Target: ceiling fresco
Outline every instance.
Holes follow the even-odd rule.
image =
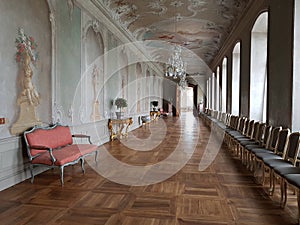
[[[150,1],[146,0],[100,0],[109,12],[111,17],[121,26],[132,34],[138,41],[161,41],[173,44],[177,44],[190,50],[198,56],[208,65],[215,56],[233,27],[235,22],[247,6],[249,0],[154,0]]]

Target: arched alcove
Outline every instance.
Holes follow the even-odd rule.
[[[92,121],[97,120],[104,116],[104,76],[104,45],[102,36],[95,25],[95,23],[89,22],[85,28],[85,32],[83,36],[83,53],[82,57],[83,61],[82,66],[82,75],[83,77],[81,87],[81,118],[82,122],[87,122],[90,117]]]

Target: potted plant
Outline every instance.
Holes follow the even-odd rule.
[[[114,104],[118,107],[116,108],[121,110],[118,112],[116,112],[117,119],[120,119],[122,117],[123,111],[122,113],[122,108],[127,107],[127,100],[123,98],[117,98],[116,100],[115,98]]]

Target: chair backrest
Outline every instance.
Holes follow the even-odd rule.
[[[270,137],[267,144],[267,149],[274,151],[275,151],[276,145],[278,138],[279,133],[282,129],[282,127],[276,127],[272,129]]]
[[[212,110],[211,109],[207,109],[207,115],[210,116],[211,116],[212,112]]]
[[[287,128],[285,129],[283,129],[279,131],[278,138],[276,144],[275,150],[275,154],[282,155],[284,158],[284,156],[286,149],[286,145],[290,132],[291,131]]]
[[[234,123],[234,129],[237,130],[238,128],[240,118],[237,116],[235,116]]]
[[[233,127],[233,123],[234,117],[233,115],[229,115],[227,120],[227,124],[229,128],[232,128]]]
[[[224,124],[227,126],[231,125],[230,124],[230,120],[231,114],[227,113],[226,112]]]
[[[263,137],[266,125],[265,123],[260,123],[258,127],[258,130],[255,137],[255,141],[260,144],[263,142]]]
[[[214,110],[213,113],[213,118],[216,119],[218,118],[218,111]]]
[[[240,118],[238,127],[238,131],[242,133],[243,133],[245,123],[247,119],[248,118],[243,117],[241,118]]]
[[[289,135],[287,144],[284,156],[284,159],[291,162],[294,166],[295,165],[298,159],[299,150],[299,146],[300,134],[299,132],[294,132]]]
[[[254,127],[254,120],[251,120],[248,125],[248,127],[247,131],[246,136],[250,138],[252,135]]]
[[[271,130],[272,132],[273,128],[271,125],[266,125],[264,130],[263,137],[261,145],[264,147],[266,147],[271,135]]]
[[[236,130],[238,123],[238,117],[233,115],[230,117],[230,128],[235,129]]]
[[[220,116],[221,112],[217,111],[216,112],[216,119],[219,120],[220,120]]]
[[[227,114],[223,112],[222,114],[221,112],[220,121],[223,122],[225,125],[226,120],[225,122],[226,115]]]
[[[220,110],[217,115],[217,119],[218,121],[222,121],[222,112]]]
[[[251,120],[247,119],[246,120],[244,124],[244,128],[242,134],[246,136],[247,134],[248,129],[250,121]]]
[[[256,139],[258,135],[259,128],[260,124],[261,123],[257,121],[257,122],[254,123],[253,127],[253,131],[251,136],[250,137],[251,139],[256,140]]]

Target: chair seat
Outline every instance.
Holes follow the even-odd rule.
[[[225,132],[229,134],[230,132],[235,131],[237,131],[235,129],[228,127],[225,129]]]
[[[236,138],[239,143],[242,142],[249,141],[253,140],[252,139],[245,136],[242,136],[244,137]]]
[[[227,129],[226,128],[226,125],[224,123],[220,122],[218,122],[217,125],[223,130]]]
[[[256,144],[256,142],[255,141],[250,139],[251,140],[247,140],[239,142],[240,145],[244,146]]]
[[[273,159],[268,159],[264,160],[264,164],[270,168],[285,167],[292,166],[294,165],[290,164],[292,163],[285,160],[282,157],[281,159],[275,158],[276,159],[271,158]]]
[[[232,135],[233,138],[237,139],[246,138],[246,136],[242,134],[235,134],[237,135]]]
[[[250,149],[248,150],[255,154],[262,153],[273,153],[273,151],[269,149],[263,148],[253,148],[255,149]]]
[[[246,150],[251,151],[252,149],[256,149],[260,147],[262,147],[258,144],[252,144],[244,146]]]
[[[226,132],[229,134],[232,135],[242,134],[242,133],[236,130],[230,130]]]
[[[274,172],[281,176],[283,176],[287,174],[300,174],[300,168],[298,167],[296,167],[290,164],[291,165],[289,165],[286,167],[276,167],[274,168]]]
[[[287,182],[297,187],[298,188],[300,188],[300,174],[287,174],[283,176],[286,180]]]
[[[264,161],[268,159],[282,159],[282,157],[271,152],[269,153],[259,153],[255,154],[257,159],[263,160]]]

